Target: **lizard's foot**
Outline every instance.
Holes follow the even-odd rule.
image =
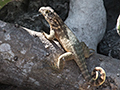
[[[64,58],[62,59],[58,59],[57,65],[56,65],[58,69],[63,69],[65,64],[65,59]]]
[[[84,53],[85,58],[89,58],[92,54],[93,55],[95,50],[93,49],[86,49],[85,48]],[[92,51],[92,52],[89,51],[93,50]]]
[[[55,31],[54,30],[50,30],[50,34],[48,34],[43,31],[41,31],[45,37],[49,40],[53,40],[55,37]]]
[[[95,50],[91,48],[89,48],[89,52],[90,51],[94,52]]]
[[[65,60],[66,61],[74,59],[74,56],[72,52],[67,52],[65,53],[60,56],[59,57],[57,62],[57,66],[59,69],[63,69],[65,64]]]

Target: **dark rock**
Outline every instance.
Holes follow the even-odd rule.
[[[43,6],[49,6],[53,8],[60,16],[63,20],[65,20],[68,14],[69,6],[69,0],[43,0],[45,1],[41,0],[15,0],[11,2],[10,2],[6,5],[0,10],[0,20],[6,21],[6,22],[18,24],[22,26],[24,26],[33,30],[38,31],[43,30],[47,31],[49,30],[49,26],[41,14],[41,13],[38,12],[39,8]]]
[[[120,55],[119,57],[120,53],[120,37],[117,33],[115,29],[111,30],[109,30],[106,34],[101,42],[100,44],[99,42],[98,48],[98,52],[107,56],[111,56],[115,58],[120,59]]]
[[[117,33],[116,29],[115,29],[117,21],[118,16],[120,13],[120,0],[104,0],[105,6],[107,13],[107,30],[102,41],[99,43],[98,48],[98,53],[103,54],[109,56],[111,56],[115,58],[120,59],[120,37]]]
[[[117,21],[118,16],[120,13],[120,0],[103,0],[104,2],[107,13],[107,22],[108,20],[107,25],[107,30],[111,30],[111,29],[115,28],[116,24],[116,19]]]

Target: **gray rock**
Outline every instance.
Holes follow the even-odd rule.
[[[70,8],[69,15],[66,21],[65,22],[68,26],[75,34],[80,41],[84,41],[89,47],[95,49],[96,51],[97,45],[99,43],[103,36],[106,28],[106,12],[103,4],[103,0],[86,0],[88,1],[82,0],[71,0],[70,3]]]

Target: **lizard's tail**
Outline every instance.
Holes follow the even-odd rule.
[[[91,74],[92,78],[89,82],[91,83],[91,85],[95,86],[99,86],[103,84],[104,83],[106,78],[106,74],[103,68],[99,67],[95,67],[95,68],[92,72]]]
[[[85,62],[84,59],[86,58],[83,58],[85,57],[81,58],[81,61],[76,59],[76,61],[80,69],[82,74],[86,81],[88,81],[89,84],[94,86],[98,86],[102,85],[105,81],[106,77],[106,74],[103,68],[99,67],[94,67],[96,68],[92,71],[91,75],[90,75]]]

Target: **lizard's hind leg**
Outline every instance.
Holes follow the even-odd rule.
[[[89,58],[92,54],[93,55],[95,50],[91,48],[88,48],[86,44],[83,42],[81,42],[81,46],[82,44],[83,51],[85,58]],[[92,51],[91,53],[89,52]]]
[[[89,51],[93,51],[94,53],[95,50],[91,48],[89,48]]]
[[[74,56],[72,52],[67,52],[65,53],[60,56],[59,57],[57,63],[57,68],[59,69],[63,69],[65,64],[65,60],[66,61],[74,59]]]
[[[95,50],[86,48],[85,50],[84,48],[84,54],[85,58],[89,58],[90,56],[94,54],[94,52],[90,52],[90,50],[94,51]]]

